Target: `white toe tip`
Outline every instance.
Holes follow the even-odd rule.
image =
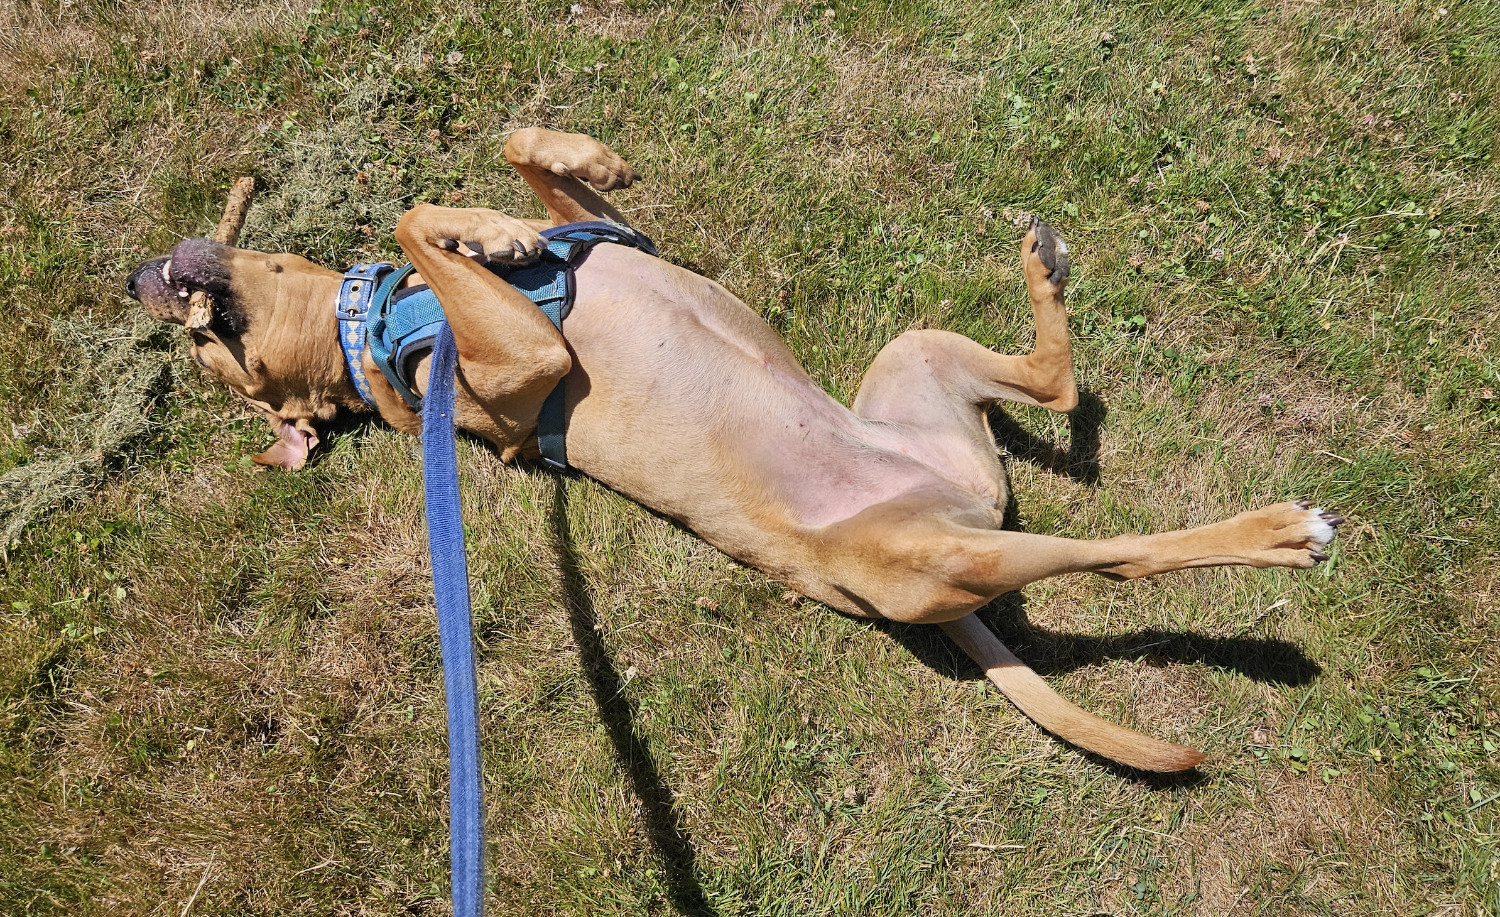
[[[1314,507],[1308,511],[1309,518],[1307,523],[1311,539],[1316,543],[1319,548],[1325,546],[1333,541],[1336,535],[1336,530],[1321,518],[1321,514],[1325,511],[1320,507]]]

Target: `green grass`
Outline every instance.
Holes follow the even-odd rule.
[[[1075,254],[1070,299],[1080,380],[1093,399],[1074,421],[1019,408],[1002,428],[1023,528],[1084,538],[1197,524],[1270,500],[1306,495],[1350,517],[1331,563],[1311,573],[1204,570],[1124,586],[1075,576],[1039,584],[984,613],[1014,649],[1087,709],[1210,753],[1198,777],[1146,780],[1040,735],[933,632],[848,620],[804,601],[614,494],[462,449],[480,651],[491,909],[500,914],[1494,914],[1500,911],[1500,680],[1497,675],[1500,228],[1500,8],[1493,4],[999,4],[963,0],[758,4],[348,2],[166,5],[81,1],[3,7],[0,25],[0,472],[80,448],[101,384],[65,327],[127,325],[123,278],[137,261],[211,228],[235,175],[263,181],[243,244],[296,251],[333,266],[397,254],[390,228],[419,199],[539,213],[500,155],[507,132],[530,123],[588,132],[617,148],[646,178],[618,201],[671,259],[723,282],[777,327],[817,380],[846,400],[880,346],[910,326],[947,327],[1004,351],[1027,347],[1030,333],[1013,221],[1037,211],[1063,231]],[[351,430],[304,473],[267,473],[246,466],[269,432],[181,359],[146,435],[97,489],[29,528],[0,564],[0,906],[3,914],[414,914],[446,912],[446,770],[441,680],[413,442],[375,425]],[[1097,478],[1075,471],[1098,435]]]

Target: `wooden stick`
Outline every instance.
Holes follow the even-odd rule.
[[[211,238],[217,242],[228,245],[235,245],[247,215],[248,209],[254,194],[255,182],[252,177],[240,177],[231,187],[221,220]],[[189,299],[189,310],[184,324],[190,330],[198,330],[209,327],[213,321],[212,303],[206,293],[200,290],[194,292]]]
[[[214,241],[228,245],[235,245],[242,228],[255,190],[255,180],[251,177],[240,177],[231,187],[221,219],[212,237]]]

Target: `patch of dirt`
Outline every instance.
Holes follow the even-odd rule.
[[[570,14],[569,21],[587,35],[618,42],[640,41],[648,37],[653,27],[671,12],[667,7],[652,14],[637,11],[629,8],[620,0],[611,0],[606,4],[596,6],[579,4],[579,12]]]

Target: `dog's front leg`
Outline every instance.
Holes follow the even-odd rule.
[[[535,259],[544,245],[534,225],[491,210],[445,208],[421,203],[402,217],[394,231],[398,243],[442,304],[458,348],[460,388],[488,409],[533,427],[543,400],[573,364],[561,335],[541,311],[522,294],[460,250],[464,247],[477,251],[488,260],[519,264]]]
[[[599,141],[582,134],[572,134],[531,127],[514,132],[504,149],[506,157],[533,189],[546,207],[553,223],[559,225],[571,222],[605,220],[627,226],[625,217],[601,197],[601,193],[629,187],[636,179],[636,173],[621,157]]]

